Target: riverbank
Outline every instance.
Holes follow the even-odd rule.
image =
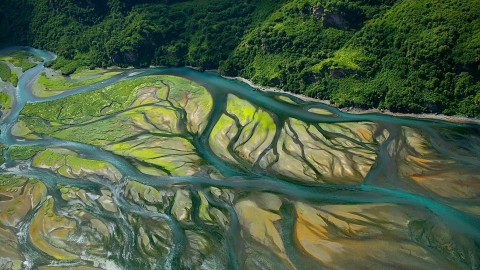
[[[247,84],[252,87],[260,91],[267,92],[284,93],[303,99],[301,100],[319,102],[336,108],[342,112],[353,114],[365,114],[374,113],[383,114],[401,117],[407,117],[423,119],[431,119],[440,120],[458,123],[462,123],[475,124],[480,125],[480,119],[467,117],[463,116],[451,116],[442,114],[426,113],[419,114],[409,113],[404,113],[394,112],[384,109],[370,108],[372,109],[363,109],[355,108],[351,107],[341,108],[332,103],[328,100],[324,100],[318,99],[301,94],[297,94],[293,93],[274,87],[267,87],[256,84],[250,80],[242,77],[234,77],[224,76],[218,73],[218,71],[211,70],[206,72],[215,73],[223,77],[228,79],[237,80]]]

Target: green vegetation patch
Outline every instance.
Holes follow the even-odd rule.
[[[5,159],[3,155],[3,151],[6,147],[5,145],[1,144],[0,145],[0,165],[4,163],[5,161]]]
[[[261,131],[275,130],[276,126],[275,123],[269,113],[261,109],[254,106],[246,100],[241,99],[234,95],[230,94],[228,96],[228,102],[226,110],[227,112],[236,116],[240,122],[241,126],[245,126],[252,123],[258,123],[262,127]]]
[[[32,164],[37,167],[47,167],[58,168],[64,165],[65,163],[65,155],[61,153],[59,153],[51,149],[47,149],[37,154],[32,161]]]
[[[38,1],[0,1],[4,21],[16,23],[0,34],[4,43],[25,43],[51,50],[59,55],[51,66],[67,75],[86,68],[117,66],[195,66],[204,69],[217,69],[225,75],[246,77],[261,85],[278,87],[293,92],[333,101],[340,106],[375,107],[405,112],[435,112],[480,117],[480,15],[480,0],[461,1],[407,0],[372,1],[368,0],[281,0],[235,1],[231,0],[199,1],[119,1],[123,4],[108,4],[104,1],[68,1],[62,4],[52,2],[53,8],[46,8]],[[78,82],[68,82],[61,79],[43,82],[52,90],[76,86]],[[377,83],[384,77],[398,81],[384,85]],[[362,91],[348,91],[353,84]],[[21,53],[17,58],[25,59],[25,52]],[[21,67],[20,60],[11,61]],[[71,79],[78,80],[75,74]]]
[[[102,145],[121,140],[136,134],[138,132],[133,128],[134,124],[130,121],[130,117],[126,115],[120,115],[118,116],[109,118],[88,124],[84,125],[67,128],[50,134],[51,135],[58,138],[84,143],[96,145]]]
[[[21,146],[13,145],[15,146],[10,146],[8,149],[8,154],[11,158],[13,160],[27,160],[31,158],[36,154],[41,151],[45,150],[45,148],[41,146],[34,146],[36,145],[28,146]]]
[[[39,153],[34,158],[33,162],[34,166],[41,167],[49,167],[60,170],[63,167],[68,167],[75,171],[79,171],[83,168],[91,170],[99,170],[104,168],[107,163],[102,161],[86,159],[78,157],[78,153],[65,149],[46,149]]]
[[[42,59],[35,56],[30,53],[23,51],[15,51],[4,55],[0,55],[0,61],[7,61],[13,64],[14,66],[22,68],[22,71],[25,71],[36,66],[36,62],[35,64],[34,61],[38,62],[43,60]]]
[[[0,77],[2,81],[6,82],[10,82],[13,84],[11,85],[17,86],[18,81],[17,74],[11,70],[9,66],[3,62],[0,62]]]
[[[10,96],[11,95],[5,94],[7,93],[0,92],[0,108],[3,109],[10,109],[11,107],[12,100]]]
[[[9,81],[11,74],[11,70],[8,65],[2,62],[0,62],[0,77],[3,82]]]
[[[106,87],[84,93],[74,95],[64,98],[58,100],[38,103],[28,104],[21,110],[21,115],[28,116],[38,116],[45,120],[62,124],[74,124],[83,123],[96,118],[118,112],[124,110],[130,106],[136,97],[136,93],[143,84],[154,83],[158,81],[158,76],[147,76],[145,77],[122,81]]]
[[[333,57],[327,59],[312,67],[312,71],[319,72],[326,68],[329,69],[345,69],[353,71],[361,71],[360,63],[364,62],[367,58],[365,57],[364,53],[357,49],[342,49],[334,53]]]
[[[10,186],[16,183],[17,181],[17,180],[16,176],[12,175],[4,174],[0,174],[0,186]]]
[[[74,171],[78,171],[82,169],[83,168],[90,170],[100,170],[104,168],[108,163],[102,161],[86,159],[69,155],[67,156],[66,157],[66,164]]]
[[[160,119],[169,118],[173,121],[177,118],[177,110],[183,109],[187,114],[189,126],[194,133],[200,126],[204,126],[212,105],[212,98],[205,88],[195,83],[185,79],[173,76],[147,76],[139,78],[123,81],[114,84],[100,89],[74,95],[54,101],[28,104],[21,111],[18,124],[18,133],[23,135],[32,133],[39,134],[47,134],[55,137],[89,144],[100,145],[125,139],[138,133],[141,129],[135,124],[142,121],[146,117],[151,118],[152,123],[160,125],[157,127],[163,127],[163,123],[156,120]],[[131,106],[141,106],[134,102],[140,89],[146,89],[159,86],[163,96],[158,98],[166,98],[167,90],[163,82],[168,85],[168,98],[176,108],[165,107],[158,105],[159,100],[155,99],[151,102],[157,102],[158,107],[149,107],[143,106],[132,110]],[[165,109],[170,111],[166,113],[160,112]],[[22,126],[24,130],[20,130]]]
[[[17,187],[21,186],[27,181],[28,181],[33,184],[38,182],[38,180],[31,178],[9,174],[0,174],[0,186],[3,187]]]
[[[103,176],[113,181],[117,181],[121,176],[120,172],[112,165],[107,162],[79,157],[77,153],[68,149],[58,148],[54,148],[50,149],[47,149],[35,155],[32,161],[32,165],[36,167],[48,169],[65,177],[72,178],[79,178],[91,174]]]
[[[15,124],[12,128],[12,135],[28,139],[39,139],[40,137],[33,133],[44,134],[49,134],[60,129],[60,127],[53,125],[42,120],[37,117],[33,117],[29,118],[29,117],[20,116]]]
[[[45,72],[40,75],[38,81],[38,85],[45,87],[45,91],[63,91],[84,86],[99,82],[107,79],[111,77],[120,73],[119,71],[109,71],[98,69],[92,70],[81,70],[72,74],[72,75],[68,77],[58,74],[54,74],[49,77],[45,74]]]

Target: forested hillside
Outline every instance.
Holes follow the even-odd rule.
[[[81,67],[134,66],[162,65],[167,66],[196,66],[205,69],[218,69],[226,75],[243,76],[263,85],[279,87],[294,92],[331,100],[339,106],[374,107],[407,112],[436,112],[480,117],[480,0],[293,0],[289,1],[259,0],[236,1],[232,0],[191,1],[157,0],[2,0],[0,4],[0,45],[28,45],[53,51],[59,56],[52,66],[67,74]]]

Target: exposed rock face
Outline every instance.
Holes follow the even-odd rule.
[[[347,20],[341,15],[340,15],[338,11],[333,10],[329,10],[322,7],[312,6],[310,9],[311,15],[317,20],[321,20],[323,25],[323,27],[327,28],[328,27],[340,28],[342,29],[348,27],[349,24]]]
[[[318,20],[322,18],[324,14],[324,8],[322,7],[316,7],[312,6],[310,10],[312,15]]]
[[[348,27],[348,21],[342,16],[338,13],[333,11],[328,11],[324,14],[323,19],[323,26],[326,27],[344,28]]]
[[[346,69],[336,68],[333,68],[329,69],[329,75],[336,79],[343,78],[352,75],[357,74],[357,71]]]
[[[132,51],[128,51],[128,52],[119,53],[111,54],[109,56],[110,59],[114,64],[123,63],[135,64],[138,58],[138,54],[137,53]]]
[[[125,59],[128,63],[135,63],[137,59],[138,58],[136,53],[134,52],[125,52],[123,55]]]

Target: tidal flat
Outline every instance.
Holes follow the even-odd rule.
[[[85,71],[67,78],[56,75],[46,76],[44,64],[55,57],[50,53],[30,48],[19,48],[0,54],[19,82],[15,85],[10,81],[0,83],[0,89],[10,106],[2,106],[0,142],[2,151],[0,173],[0,269],[433,269],[480,269],[480,126],[475,124],[400,117],[378,114],[349,114],[322,103],[285,94],[260,92],[245,83],[186,68],[157,68],[114,71]],[[36,95],[39,85],[51,90],[48,95]]]

